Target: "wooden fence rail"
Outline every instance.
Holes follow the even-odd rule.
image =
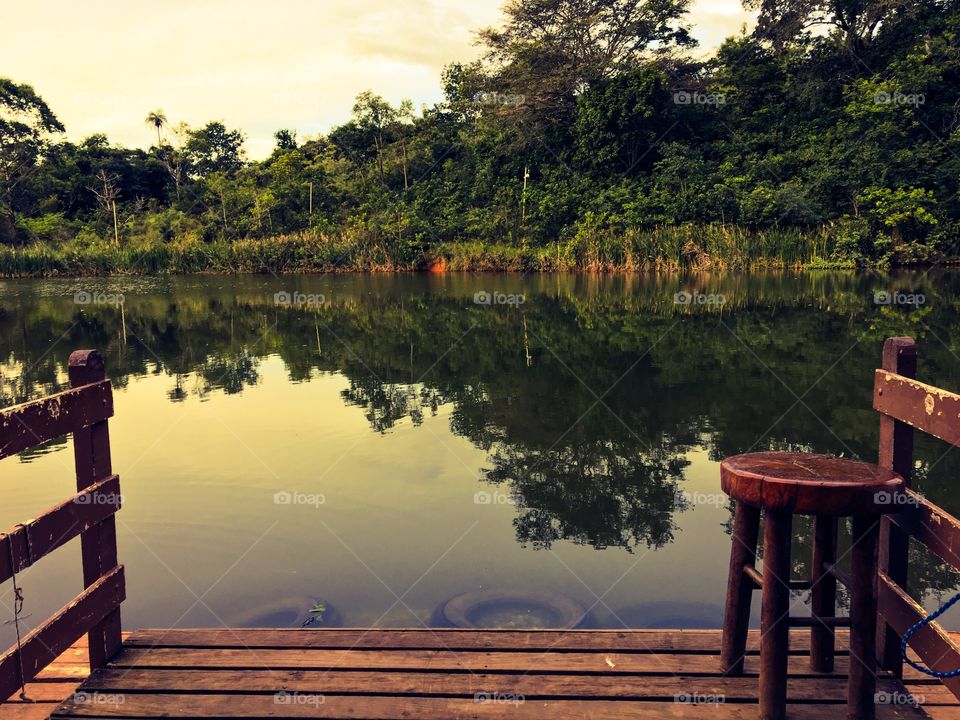
[[[109,381],[102,381],[73,389],[4,410],[0,416],[0,459],[4,458],[107,419],[113,415],[113,409],[111,385]]]
[[[928,614],[907,592],[908,547],[911,536],[955,569],[960,569],[960,521],[913,491],[908,489],[901,512],[884,516],[881,522],[878,583],[878,626],[877,651],[880,667],[902,677],[901,639],[904,633]],[[876,370],[874,388],[874,408],[881,412],[879,464],[895,470],[911,484],[913,465],[913,431],[918,430],[960,447],[960,396],[915,380],[917,358],[915,342],[910,338],[899,337],[886,340],[883,352],[883,368]],[[931,623],[913,634],[908,643],[928,668],[941,672],[960,667],[960,648],[938,623]],[[960,699],[960,677],[943,680],[947,688]]]
[[[0,535],[0,582],[7,581],[71,539],[80,536],[85,590],[76,598],[21,639],[19,648],[15,645],[0,656],[0,702],[9,697],[34,677],[83,635],[88,634],[90,669],[102,668],[121,646],[120,605],[125,597],[124,568],[117,563],[115,516],[121,505],[120,483],[111,466],[108,421],[114,412],[111,382],[106,380],[103,359],[96,351],[77,351],[70,356],[68,371],[71,390],[0,411],[0,460],[64,435],[73,434],[77,494],[34,518]]]

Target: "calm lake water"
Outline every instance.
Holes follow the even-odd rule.
[[[872,378],[885,336],[909,333],[920,342],[920,378],[948,388],[960,388],[958,275],[912,273],[889,277],[810,273],[681,277],[507,276],[503,275],[244,277],[16,281],[0,282],[0,404],[9,405],[66,387],[66,357],[77,348],[99,348],[115,386],[116,414],[110,425],[115,468],[121,477],[125,504],[118,518],[119,552],[128,573],[124,626],[299,625],[317,601],[327,606],[323,624],[413,626],[438,623],[438,609],[448,598],[479,590],[565,595],[589,610],[585,624],[596,627],[719,627],[722,615],[731,512],[719,489],[719,462],[724,456],[759,449],[797,449],[876,459],[879,420],[871,408]],[[72,453],[67,439],[0,464],[3,528],[31,517],[73,492]],[[47,617],[81,588],[79,548],[75,542],[22,574],[29,625]],[[934,440],[918,443],[917,487],[948,510],[960,514],[960,455]],[[916,549],[911,583],[928,606],[957,585],[957,577]],[[797,523],[795,571],[806,572],[808,524]],[[923,294],[922,304],[877,304],[880,291]],[[12,612],[10,583],[0,589],[0,621]],[[794,595],[798,614],[806,596]]]

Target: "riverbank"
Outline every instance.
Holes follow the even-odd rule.
[[[0,277],[19,277],[181,274],[207,273],[222,274],[249,273],[442,271],[552,272],[581,271],[604,272],[831,268],[852,269],[858,265],[857,258],[838,253],[828,227],[818,231],[785,230],[751,231],[732,226],[708,225],[670,227],[576,236],[544,246],[521,246],[480,242],[420,242],[361,233],[328,234],[311,232],[207,243],[192,236],[170,242],[122,240],[119,246],[99,240],[85,243],[73,241],[59,245],[35,244],[18,248],[0,247]]]

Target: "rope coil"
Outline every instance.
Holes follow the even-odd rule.
[[[912,635],[935,620],[960,600],[960,591],[944,603],[935,611],[908,629],[904,634],[901,641],[901,654],[904,661],[914,669],[929,676],[940,679],[945,679],[960,676],[960,668],[942,672],[933,670],[910,659],[907,654],[908,641]]]

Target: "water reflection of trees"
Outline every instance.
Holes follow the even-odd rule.
[[[566,540],[599,548],[617,546],[631,549],[636,546],[660,547],[672,541],[675,527],[673,516],[680,481],[688,461],[662,448],[650,453],[643,452],[634,444],[623,446],[601,441],[560,446],[544,451],[527,451],[515,446],[498,447],[491,456],[492,467],[484,471],[486,480],[497,485],[507,485],[517,500],[518,517],[514,520],[518,541],[539,548],[549,548],[556,540]]]
[[[801,444],[812,450],[876,458],[878,422],[871,406],[872,375],[885,336],[910,333],[922,340],[921,373],[928,382],[960,388],[960,362],[937,339],[958,337],[956,278],[922,279],[929,300],[921,314],[873,304],[873,280],[851,275],[801,275],[682,279],[672,278],[410,278],[338,280],[341,289],[303,285],[303,291],[322,290],[330,302],[320,309],[277,308],[272,293],[289,286],[244,277],[222,281],[175,280],[151,294],[128,293],[124,313],[109,307],[76,307],[67,293],[39,295],[28,290],[0,297],[0,403],[9,404],[64,387],[68,352],[79,347],[97,347],[106,355],[111,378],[122,387],[129,377],[162,372],[170,378],[169,397],[173,402],[217,392],[237,393],[259,381],[262,358],[278,354],[292,380],[304,381],[321,372],[344,376],[343,402],[362,410],[372,430],[383,434],[405,420],[416,424],[447,406],[452,430],[490,453],[484,479],[517,497],[517,540],[541,548],[561,539],[602,547],[660,546],[673,540],[676,494],[689,448],[705,446],[713,459],[749,450]],[[950,480],[960,468],[957,455],[917,445],[935,471],[918,479],[920,489],[949,510],[960,512]],[[474,305],[472,295],[495,282],[528,296],[520,309]],[[681,289],[725,294],[723,308],[676,306],[672,294]],[[931,563],[917,562],[917,582],[928,588],[948,588],[954,580]],[[300,278],[299,283],[335,282]]]
[[[421,425],[426,413],[436,416],[440,405],[444,402],[440,394],[430,388],[424,386],[395,384],[384,384],[371,375],[362,378],[349,380],[349,387],[341,392],[341,396],[347,404],[363,408],[367,420],[375,432],[384,433],[404,418],[409,418],[415,427]]]

